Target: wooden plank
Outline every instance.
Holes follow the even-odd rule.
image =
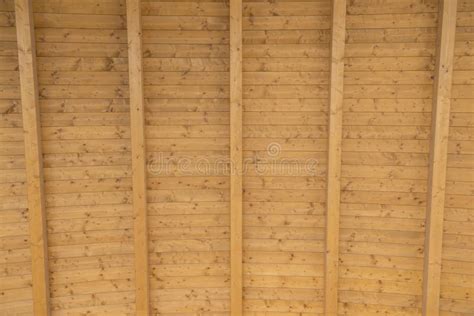
[[[35,315],[49,315],[50,311],[49,300],[49,285],[46,218],[45,209],[43,167],[41,145],[41,139],[38,98],[38,85],[36,69],[36,56],[32,4],[32,0],[15,0],[15,7],[19,68],[24,136],[27,186],[30,232],[32,271],[33,303]]]
[[[242,238],[242,202],[243,198],[242,169],[242,116],[243,112],[242,107],[242,7],[242,0],[230,1],[230,154],[232,169],[230,184],[231,238],[231,315],[236,316],[242,315],[243,306],[242,299],[243,276],[242,259],[242,251],[243,247]]]
[[[437,56],[433,97],[432,135],[430,153],[430,162],[428,186],[425,248],[424,269],[423,298],[423,316],[439,316],[441,266],[445,193],[448,152],[449,123],[453,70],[455,39],[457,4],[457,0],[441,0],[440,5],[438,33]]]
[[[337,315],[338,299],[338,280],[339,234],[340,200],[341,174],[342,128],[343,104],[344,55],[345,44],[346,0],[336,0],[333,2],[332,15],[331,60],[330,73],[329,117],[328,157],[327,186],[326,204],[327,202],[326,223],[325,254],[325,296],[324,303],[326,315]]]
[[[130,109],[131,142],[132,164],[132,178],[133,200],[134,228],[135,272],[136,300],[136,315],[148,315],[150,312],[149,289],[148,240],[147,206],[146,199],[146,154],[145,149],[144,110],[143,76],[141,16],[140,0],[127,0],[127,24],[129,67]]]

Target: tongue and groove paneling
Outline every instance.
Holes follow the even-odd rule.
[[[6,1],[0,5],[0,202],[0,313],[6,315],[27,315],[33,313],[32,290],[31,257],[29,234],[26,177],[24,153],[24,146],[19,75],[16,28],[15,22],[14,1]]]
[[[230,220],[228,159],[229,155],[229,7],[224,1],[142,1],[144,68],[144,87],[146,103],[146,149],[148,157],[148,205],[151,313],[163,315],[228,315],[230,311]]]
[[[244,315],[323,315],[325,191],[325,181],[327,141],[327,123],[331,9],[331,1],[243,1],[243,95],[244,117],[243,123],[244,177],[244,257]]]
[[[432,99],[437,23],[437,1],[388,1],[360,0],[347,2],[347,28],[345,61],[341,199],[339,293],[339,315],[421,315],[425,217]]]
[[[106,314],[121,314],[134,313],[134,305],[133,226],[131,196],[130,132],[129,123],[126,20],[124,1],[91,1],[79,2],[69,1],[34,1],[39,87],[44,160],[45,194],[47,208],[51,305],[52,314],[77,314],[90,312]]]
[[[51,283],[51,309],[53,314],[136,314],[135,301],[130,129],[128,91],[127,25],[124,0],[34,0],[46,195]],[[436,0],[347,0],[344,88],[338,315],[421,315],[426,197],[438,4]],[[324,313],[324,239],[330,47],[331,0],[243,1],[243,145],[244,154],[243,233],[244,315],[320,315]],[[230,158],[229,4],[222,0],[166,1],[144,0],[142,5],[147,174],[151,313],[163,315],[230,315]],[[472,196],[472,36],[474,4],[471,0],[459,0],[449,147],[441,279],[441,316],[472,315]],[[27,221],[23,143],[13,0],[0,1],[0,166],[1,198],[0,314],[32,314],[30,258]]]

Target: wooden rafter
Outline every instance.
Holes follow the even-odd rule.
[[[148,315],[150,311],[149,292],[148,237],[146,187],[146,162],[144,120],[143,70],[142,59],[142,40],[140,0],[127,0],[127,22],[129,69],[130,109],[131,145],[132,161],[133,204],[134,222],[135,275],[136,293],[136,311],[137,315]]]
[[[327,208],[326,216],[325,271],[325,311],[326,315],[337,315],[338,293],[337,294],[338,274],[340,201],[341,171],[342,122],[343,88],[344,60],[345,36],[346,0],[334,0],[332,11],[332,31],[331,48],[330,81],[329,114],[328,166],[327,177],[327,194],[326,198]]]
[[[455,39],[457,4],[457,0],[440,0],[438,35],[437,56],[433,97],[432,122],[429,177],[428,186],[426,230],[424,268],[423,301],[423,316],[439,316],[440,279],[441,275],[442,247],[445,190],[448,149],[450,103],[452,84]]]
[[[30,238],[32,262],[32,280],[34,315],[49,315],[49,286],[46,226],[42,153],[41,140],[38,86],[36,63],[35,39],[32,6],[32,0],[15,0],[15,7],[19,69],[25,151],[28,204],[30,229]]]
[[[242,87],[242,1],[240,0],[230,1],[230,155],[232,167],[231,178],[230,198],[231,212],[231,284],[231,315],[242,315],[242,200],[243,196],[242,191]]]

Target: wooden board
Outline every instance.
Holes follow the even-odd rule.
[[[28,205],[30,228],[30,234],[34,312],[41,315],[49,315],[50,311],[49,296],[49,287],[47,239],[43,169],[40,125],[38,83],[36,69],[35,30],[34,31],[32,2],[27,0],[16,0],[15,5],[15,15],[17,27],[19,74],[20,79],[23,125],[24,131],[26,174],[28,197]]]
[[[146,161],[145,138],[145,115],[143,86],[144,84],[142,55],[143,57],[142,43],[141,3],[136,0],[127,0],[127,26],[129,66],[130,108],[130,127],[132,166],[132,179],[134,226],[135,269],[136,305],[136,313],[139,315],[149,315],[150,311],[149,294],[148,236],[146,177]]]
[[[330,75],[329,118],[328,135],[328,162],[326,187],[327,193],[326,204],[326,229],[325,238],[326,242],[325,253],[325,315],[333,315],[337,314],[338,308],[338,276],[339,254],[339,238],[340,205],[341,173],[342,138],[344,75],[344,56],[346,20],[346,1],[333,1],[332,16],[331,58]]]
[[[443,221],[443,239],[440,281],[440,314],[458,313],[462,315],[468,315],[474,311],[474,307],[469,293],[472,293],[474,287],[470,281],[472,277],[472,267],[474,263],[472,252],[471,229],[467,223],[471,221],[473,204],[470,200],[473,195],[472,189],[465,190],[472,186],[473,179],[472,174],[473,166],[472,157],[469,153],[469,148],[473,142],[472,137],[465,137],[472,134],[473,121],[469,119],[460,122],[457,118],[468,118],[472,107],[464,107],[463,104],[472,104],[473,97],[454,98],[452,94],[451,100],[447,166],[446,175],[444,217]],[[473,35],[474,20],[471,18],[474,10],[472,6],[468,11],[462,6],[466,3],[458,0],[458,5],[455,46],[465,45],[468,40],[465,35]],[[472,76],[474,70],[467,59],[461,56],[459,52],[454,55],[453,78],[452,89],[465,88],[470,83],[462,81],[455,80],[460,74]],[[457,125],[462,125],[464,132],[459,133]],[[455,145],[464,139],[462,146]],[[459,146],[457,150],[452,151],[453,146]],[[462,59],[462,63],[455,62]]]
[[[231,281],[230,285],[231,301],[231,315],[235,316],[242,315],[243,309],[243,267],[242,269],[243,237],[242,215],[243,189],[242,178],[243,168],[242,164],[243,150],[242,138],[243,136],[242,126],[243,114],[243,106],[242,97],[243,93],[242,84],[242,0],[230,2],[230,88],[230,161],[231,165],[230,186],[230,215],[231,219],[230,223],[231,265]]]
[[[439,315],[440,283],[443,231],[443,226],[445,199],[446,173],[448,156],[448,146],[449,126],[450,104],[453,70],[457,6],[457,1],[441,1],[439,15],[437,58],[435,72],[433,104],[433,111],[430,156],[430,170],[428,182],[427,213],[425,252],[423,306],[423,315]]]

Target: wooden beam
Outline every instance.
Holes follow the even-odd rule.
[[[449,120],[450,112],[450,103],[452,84],[457,8],[457,0],[441,0],[438,15],[439,19],[437,45],[437,55],[433,96],[432,123],[429,176],[428,185],[427,209],[425,245],[424,270],[423,297],[423,316],[439,316],[439,308],[442,250],[443,229],[445,194],[446,173],[448,152]]]
[[[126,0],[127,12],[127,22],[129,69],[130,109],[131,145],[132,163],[133,204],[134,222],[135,275],[136,293],[136,315],[147,315],[150,313],[149,290],[148,241],[147,209],[146,192],[146,163],[144,117],[143,68],[142,59],[142,46],[141,13],[140,0]]]
[[[328,166],[327,177],[327,190],[326,201],[327,205],[326,220],[325,263],[325,315],[337,315],[338,295],[338,271],[339,249],[339,230],[340,208],[341,164],[342,129],[343,86],[344,64],[345,34],[346,4],[346,0],[334,0],[332,10],[332,27],[331,50],[330,79],[329,112]]]
[[[48,270],[47,237],[44,191],[43,166],[42,156],[39,105],[38,82],[37,78],[35,40],[32,6],[31,0],[15,0],[15,7],[19,70],[22,112],[24,134],[28,206],[32,269],[33,306],[35,315],[49,315],[50,311],[49,302],[49,279]]]
[[[231,173],[230,178],[231,232],[230,240],[231,244],[231,315],[236,316],[242,315],[242,288],[243,284],[242,275],[242,201],[243,197],[242,190],[242,105],[242,0],[232,0],[230,3],[230,143]]]

